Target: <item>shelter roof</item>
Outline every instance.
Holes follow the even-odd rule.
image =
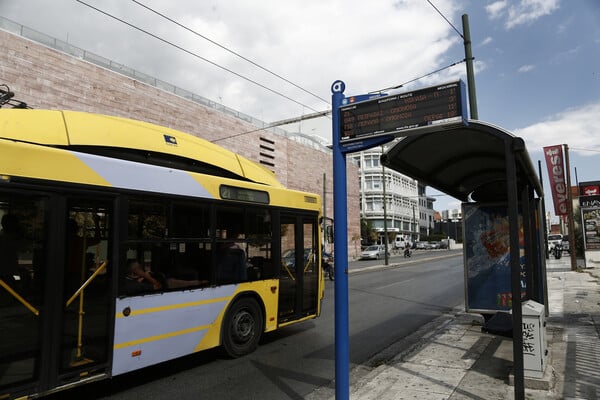
[[[418,180],[422,183],[463,201],[490,201],[507,199],[507,168],[506,155],[508,151],[514,154],[518,189],[529,186],[542,198],[543,193],[539,178],[532,164],[523,140],[500,128],[481,121],[470,121],[467,126],[445,128],[402,138],[381,156],[383,165]]]

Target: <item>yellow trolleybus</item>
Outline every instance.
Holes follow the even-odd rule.
[[[320,250],[320,220],[321,200],[318,195],[285,189],[270,171],[249,160],[199,138],[167,128],[128,119],[71,111],[6,109],[0,110],[0,383],[0,399],[43,394],[110,377],[221,345],[232,358],[244,355],[256,349],[262,333],[318,316],[324,288]]]

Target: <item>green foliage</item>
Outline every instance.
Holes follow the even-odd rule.
[[[361,237],[363,240],[363,245],[368,243],[372,243],[376,241],[377,239],[377,235],[373,228],[372,221],[362,218],[361,219]]]

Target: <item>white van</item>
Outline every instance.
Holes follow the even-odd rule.
[[[411,246],[412,248],[412,243],[407,239],[400,235],[397,235],[395,239],[395,248],[398,249],[404,249],[405,247],[405,243],[408,242]]]

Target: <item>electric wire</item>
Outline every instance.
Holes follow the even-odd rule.
[[[130,0],[134,3],[161,17],[182,28],[207,41],[232,54],[260,69],[276,77],[310,95],[328,104],[329,104],[329,101],[310,91],[269,69],[257,63],[221,44],[182,24],[160,12],[159,12],[137,0]]]
[[[225,67],[218,64],[199,55],[176,44],[154,34],[137,26],[100,9],[89,4],[81,0],[75,0],[75,1],[124,24],[158,40],[173,47],[223,70],[262,88],[272,93],[282,97],[301,106],[305,107],[315,112],[319,112],[319,111],[292,98],[280,92],[270,88],[264,85]]]
[[[318,113],[322,112],[304,104],[288,96],[216,63],[178,45],[107,12],[91,5],[81,0],[75,0],[75,1],[128,26],[160,41],[197,58],[247,81],[275,94]],[[236,52],[210,39],[163,14],[151,8],[136,0],[131,0],[136,4],[158,15],[221,48],[239,57],[253,65],[273,75],[299,89],[329,104],[329,102],[317,95],[305,89],[272,71],[271,71]],[[463,59],[431,72],[405,82],[401,84],[371,92],[368,94],[379,93],[389,90],[398,89],[408,84],[452,67],[466,61]],[[216,139],[211,142],[215,142],[232,138],[255,132],[272,128],[278,126],[278,124],[269,124],[269,125],[259,128]],[[461,37],[463,36],[430,0],[426,0],[434,8]]]
[[[581,148],[573,147],[569,146],[569,149],[572,150],[592,152],[596,152],[600,153],[600,150],[598,149],[591,149]]]
[[[215,143],[221,141],[233,138],[260,131],[269,129],[278,126],[278,124],[270,124],[268,125],[263,127],[257,128],[252,130],[234,134],[229,136],[218,138],[210,141],[211,143]]]
[[[445,16],[430,0],[426,0],[442,17],[458,34],[464,41],[464,36]]]
[[[453,63],[446,66],[440,68],[436,70],[420,76],[416,78],[412,79],[401,84],[386,88],[375,91],[369,92],[369,94],[381,93],[382,92],[390,90],[402,88],[404,86],[408,84],[416,81],[426,77],[442,71],[443,70],[450,68],[461,63],[465,62],[465,58],[464,60],[457,61]]]
[[[443,70],[459,64],[466,61],[464,59],[459,61],[458,61],[429,73],[425,74],[421,76],[410,80],[402,84],[387,88],[376,91],[369,92],[369,94],[380,93],[388,90],[397,89],[402,87],[407,84],[418,80],[428,76],[439,72]],[[216,139],[210,142],[215,142],[232,138],[255,132],[272,128],[277,126],[280,124],[271,124],[264,127],[255,129],[221,138]]]

